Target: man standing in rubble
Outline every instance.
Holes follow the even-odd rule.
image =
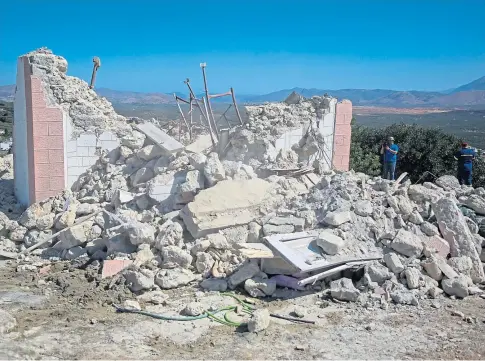
[[[466,142],[462,142],[462,148],[457,152],[456,152],[454,157],[458,162],[457,177],[461,186],[464,184],[470,186],[472,185],[472,173],[473,161],[476,157],[476,153],[475,149],[470,147]]]
[[[394,143],[394,139],[391,135],[387,141],[381,147],[380,153],[384,156],[383,163],[383,179],[395,180],[395,172],[397,160],[397,154],[400,148]]]

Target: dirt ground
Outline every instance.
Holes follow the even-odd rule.
[[[305,319],[314,320],[316,325],[298,324],[273,318],[268,329],[259,334],[249,333],[243,326],[239,329],[219,324],[206,319],[188,322],[163,321],[136,314],[116,313],[111,305],[134,297],[122,283],[109,280],[100,280],[96,266],[81,270],[64,263],[56,264],[40,272],[28,271],[17,272],[16,267],[3,263],[0,267],[0,308],[9,312],[17,321],[17,327],[0,338],[0,359],[391,359],[482,359],[485,355],[485,299],[475,296],[462,300],[453,300],[444,297],[437,300],[421,302],[420,308],[391,305],[387,310],[323,300],[322,293],[305,294],[294,291],[278,290],[278,297],[258,302],[255,307],[267,307],[274,313],[289,315],[297,304],[306,311]],[[162,305],[144,305],[148,311],[178,316],[187,303],[197,300],[204,303],[208,308],[236,304],[234,299],[215,293],[204,293],[192,286],[167,292],[168,300]],[[453,315],[451,311],[461,311],[472,323]]]

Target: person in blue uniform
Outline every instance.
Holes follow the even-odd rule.
[[[476,153],[475,149],[470,147],[467,143],[464,142],[461,149],[457,152],[456,152],[454,157],[458,162],[457,177],[461,186],[464,184],[470,186],[472,185],[472,175],[473,161],[476,157]]]
[[[397,160],[397,155],[399,148],[394,142],[394,137],[389,137],[386,144],[385,142],[381,147],[380,153],[383,155],[383,179],[395,180],[395,172]]]

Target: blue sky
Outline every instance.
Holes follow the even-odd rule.
[[[16,57],[38,47],[46,46],[69,61],[69,74],[89,80],[94,56],[100,56],[102,63],[97,79],[97,86],[121,90],[152,92],[185,91],[183,80],[188,76],[197,91],[203,88],[199,63],[207,61],[210,92],[226,91],[232,85],[239,94],[258,94],[295,87],[332,89],[351,88],[368,88],[442,90],[458,86],[485,75],[485,0],[207,0],[203,1],[143,0],[3,0],[0,27],[0,84],[14,84]]]

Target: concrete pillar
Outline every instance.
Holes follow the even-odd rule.
[[[64,189],[66,185],[64,151],[64,136],[63,115],[60,108],[48,106],[44,97],[44,89],[40,78],[33,76],[28,56],[18,58],[17,69],[17,84],[14,103],[14,120],[13,143],[15,193],[20,203],[27,205],[40,201],[51,196],[55,195]]]
[[[336,113],[334,137],[334,146],[333,167],[339,170],[346,171],[349,171],[350,156],[351,134],[352,104],[350,100],[343,100],[337,103],[336,108]]]

